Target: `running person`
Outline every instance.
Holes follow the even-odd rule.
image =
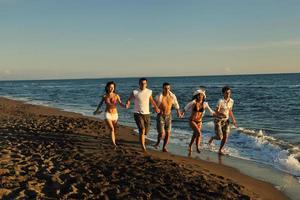
[[[116,84],[112,81],[107,83],[105,87],[105,93],[97,107],[93,114],[95,114],[93,115],[99,114],[103,111],[100,110],[104,102],[106,104],[105,115],[105,121],[110,131],[111,135],[112,142],[115,147],[116,145],[115,138],[115,134],[117,126],[118,117],[117,106],[118,103],[123,107],[125,108],[125,106],[121,101],[120,96],[116,93],[115,92],[116,88]]]
[[[157,114],[157,120],[156,118],[157,124],[157,129],[158,135],[157,142],[155,146],[155,148],[159,148],[160,141],[165,134],[164,141],[162,151],[164,152],[168,152],[167,147],[167,145],[169,142],[170,135],[172,123],[172,114],[171,110],[173,105],[176,108],[177,116],[181,118],[183,116],[182,115],[179,109],[180,109],[177,99],[177,97],[171,92],[171,88],[170,84],[165,82],[164,84],[163,82],[163,92],[156,96],[155,98],[158,108],[159,106],[160,111],[161,112]]]
[[[233,109],[234,101],[231,97],[232,91],[229,86],[226,86],[222,88],[223,98],[219,100],[215,111],[216,113],[216,117],[214,121],[215,127],[215,136],[211,137],[208,143],[210,146],[215,138],[215,140],[221,140],[220,148],[219,149],[219,153],[220,155],[224,155],[224,147],[227,141],[229,133],[230,133],[230,125],[229,118],[231,118],[234,126],[237,127],[237,125],[235,117],[232,110]]]
[[[156,113],[159,113],[160,111],[152,97],[152,90],[148,89],[147,86],[148,82],[146,78],[141,78],[139,81],[139,88],[132,91],[126,103],[126,108],[129,108],[130,104],[130,102],[133,98],[134,102],[134,118],[138,128],[140,137],[140,141],[141,147],[144,152],[146,152],[145,139],[145,137],[149,131],[150,125],[150,116],[149,103],[150,101]]]
[[[203,88],[198,90],[193,93],[193,100],[186,105],[184,109],[184,112],[190,112],[191,114],[189,118],[189,124],[193,131],[193,135],[190,142],[189,147],[189,155],[191,155],[193,142],[194,143],[195,141],[197,153],[200,153],[199,145],[200,145],[202,137],[202,119],[206,110],[207,110],[214,116],[215,114],[213,110],[212,110],[207,102],[205,102],[206,94],[205,95],[205,90]]]

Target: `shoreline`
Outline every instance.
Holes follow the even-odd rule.
[[[136,185],[117,189],[123,196],[113,196],[113,188],[100,192],[98,198],[103,196],[121,198],[136,195],[143,197],[158,197],[163,198],[167,194],[175,198],[188,196],[192,199],[198,197],[206,198],[245,199],[288,199],[285,195],[270,184],[243,174],[236,169],[204,160],[190,158],[148,149],[148,154],[143,154],[140,150],[138,139],[132,128],[120,125],[117,131],[116,139],[120,146],[115,150],[111,150],[110,139],[103,122],[96,118],[84,116],[80,114],[63,111],[59,109],[37,105],[26,104],[23,102],[0,97],[1,119],[1,137],[8,138],[12,142],[19,142],[18,137],[22,136],[26,142],[41,150],[39,156],[44,157],[45,151],[42,146],[35,142],[35,136],[45,143],[43,137],[53,136],[55,140],[67,137],[67,142],[63,142],[63,146],[69,148],[75,155],[70,154],[73,159],[66,160],[74,165],[66,169],[59,169],[51,159],[52,169],[48,158],[48,173],[42,173],[52,177],[50,181],[42,175],[33,185],[28,184],[30,177],[26,173],[21,176],[23,170],[19,170],[19,175],[13,175],[5,169],[6,164],[15,169],[20,164],[20,159],[26,159],[26,156],[16,155],[22,158],[18,159],[12,159],[13,146],[6,144],[9,149],[2,149],[9,161],[3,163],[4,157],[1,158],[1,172],[1,177],[0,197],[16,192],[17,188],[21,188],[19,195],[34,195],[42,197],[52,196],[60,198],[69,197],[80,197],[87,198],[81,179],[88,179],[91,185],[96,184],[97,180],[91,179],[90,175],[102,175],[105,180],[103,184],[108,184],[120,187],[120,180],[132,181],[138,180]],[[73,171],[75,166],[83,163],[88,168],[96,171],[86,170],[87,174],[80,178],[67,189],[66,196],[60,196],[56,191],[62,191],[62,187],[68,187],[63,183],[73,180],[72,176],[68,177],[64,170]],[[16,186],[9,188],[3,183],[5,178],[22,176],[27,183],[27,187]],[[176,174],[180,174],[187,189],[180,194],[169,185],[165,184],[166,179],[182,189],[181,181],[170,175]],[[59,143],[54,142],[49,144],[53,153],[52,157],[57,165],[61,163],[53,158],[60,153],[68,153],[59,151]],[[139,188],[137,183],[142,180],[146,181],[147,185],[156,185],[149,191],[143,191]],[[32,161],[31,167],[36,168],[34,173],[41,173],[39,162]],[[96,190],[94,186],[86,186],[94,195]],[[105,163],[100,171],[97,167],[100,160]],[[158,174],[159,183],[153,183],[154,179]],[[135,168],[140,173],[133,173],[130,168]],[[87,161],[91,161],[95,166],[89,166]],[[140,170],[140,164],[146,167]],[[75,144],[75,151],[70,144]],[[74,172],[75,178],[80,174]],[[26,146],[20,149],[26,151]],[[173,190],[169,193],[163,190]],[[108,164],[107,160],[114,161]],[[113,178],[111,182],[107,177]],[[67,181],[62,181],[64,176]],[[47,193],[47,189],[53,192]],[[130,173],[127,177],[125,172]],[[155,194],[156,190],[161,191]],[[95,151],[95,155],[90,154]],[[107,170],[107,166],[112,167]],[[154,168],[157,173],[153,173]],[[51,170],[56,171],[51,174]],[[118,165],[110,165],[113,163]],[[118,166],[122,166],[119,170]]]

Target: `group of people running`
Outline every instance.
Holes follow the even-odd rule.
[[[215,132],[215,136],[211,137],[208,144],[212,146],[213,140],[221,140],[219,151],[219,154],[224,155],[224,145],[226,144],[230,130],[230,126],[229,119],[231,118],[233,125],[237,128],[237,124],[232,110],[234,102],[231,96],[231,88],[227,86],[222,88],[223,97],[219,100],[215,110],[212,110],[206,100],[206,91],[204,87],[201,87],[193,93],[193,99],[181,110],[175,94],[171,92],[171,86],[168,82],[163,83],[163,91],[153,99],[152,90],[147,88],[148,82],[146,78],[141,78],[139,81],[139,88],[132,91],[125,105],[121,100],[120,96],[115,92],[116,88],[116,84],[112,81],[107,83],[105,87],[105,92],[94,114],[98,114],[102,112],[100,109],[104,103],[106,104],[105,115],[105,121],[110,131],[111,135],[112,143],[116,146],[115,134],[118,118],[117,106],[118,104],[124,108],[128,109],[132,100],[134,101],[134,106],[133,111],[134,115],[134,119],[138,128],[139,134],[139,140],[143,151],[146,151],[145,137],[149,131],[150,125],[150,111],[149,106],[150,102],[157,115],[156,122],[158,135],[155,147],[158,148],[161,140],[164,136],[164,139],[162,151],[168,152],[167,147],[170,137],[172,122],[172,107],[176,108],[177,117],[182,118],[184,117],[185,113],[190,113],[189,120],[189,124],[193,131],[193,135],[189,144],[189,156],[192,152],[192,146],[195,142],[197,152],[200,153],[200,145],[202,137],[202,121],[205,111],[208,111],[214,118]]]

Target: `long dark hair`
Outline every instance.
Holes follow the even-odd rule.
[[[192,100],[198,99],[197,98],[197,96],[201,95],[199,94],[201,93],[198,94],[193,96]],[[203,95],[203,102],[202,102],[203,104],[206,100],[206,99]]]
[[[112,81],[108,82],[107,82],[105,87],[105,91],[107,95],[109,93],[109,89],[108,89],[111,84],[115,85],[114,86],[114,91],[112,92],[116,93],[116,86],[115,82]]]
[[[192,97],[192,101],[193,100],[197,99],[197,97],[199,94],[195,95]]]
[[[201,107],[203,108],[204,107],[205,97],[203,97],[203,99],[201,103]],[[198,99],[197,98],[197,96],[201,95],[199,94],[201,93],[198,94],[193,96],[192,100]],[[196,103],[193,108],[193,110],[196,106]]]

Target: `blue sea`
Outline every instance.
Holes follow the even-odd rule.
[[[173,77],[148,77],[148,87],[153,90],[154,96],[161,92],[163,82],[170,82],[172,90],[178,98],[179,103],[182,108],[191,100],[193,91],[201,86],[205,86],[207,90],[207,100],[211,107],[215,107],[218,99],[222,97],[221,90],[223,86],[228,85],[232,88],[234,103],[234,111],[239,127],[240,128],[233,128],[226,148],[231,156],[250,161],[265,164],[296,177],[300,177],[300,74],[249,75],[217,76]],[[23,100],[30,103],[50,106],[60,108],[64,110],[76,112],[91,116],[104,92],[105,83],[112,80],[117,83],[117,91],[124,103],[132,90],[138,87],[138,78],[111,78],[107,79],[56,80],[9,81],[0,81],[0,95],[6,97],[19,100]],[[178,119],[174,111],[173,129],[171,136],[170,145],[175,145],[186,149],[191,137],[192,132],[188,124],[188,115],[183,119]],[[208,149],[206,142],[214,133],[213,119],[208,115],[204,117],[202,149]],[[131,109],[127,110],[119,107],[119,122],[124,125],[135,127],[134,120],[131,111],[133,105],[131,105]],[[155,141],[157,134],[155,128],[155,115],[153,112],[152,117],[152,129],[148,138]],[[220,144],[216,141],[216,148]],[[99,118],[104,118],[100,114]]]

